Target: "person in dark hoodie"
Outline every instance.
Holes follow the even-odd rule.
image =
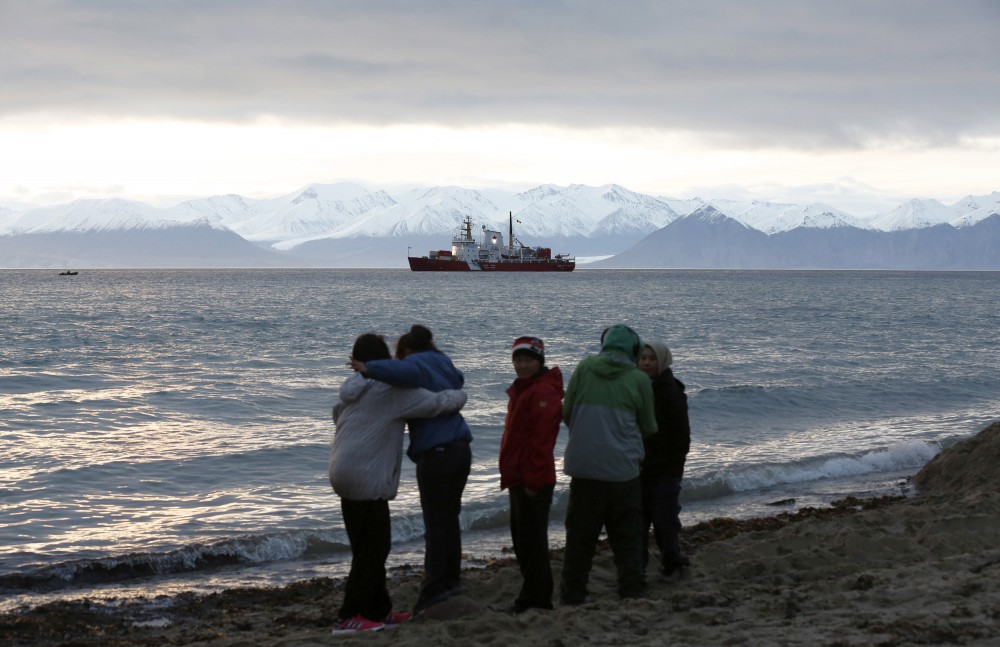
[[[684,467],[690,444],[690,429],[685,385],[673,376],[671,367],[672,355],[667,345],[661,342],[647,342],[638,362],[638,368],[651,378],[658,433],[645,438],[645,457],[641,472],[644,524],[644,567],[649,563],[648,542],[649,529],[651,525],[661,558],[661,573],[667,576],[682,570],[691,563],[681,550],[680,539],[681,523],[679,517],[681,509],[679,498]]]
[[[430,606],[461,593],[461,532],[460,523],[461,499],[471,468],[471,432],[462,415],[457,413],[408,421],[410,439],[407,454],[416,464],[416,473],[425,532],[425,574],[413,613],[420,613]],[[394,386],[427,389],[433,392],[461,389],[464,384],[464,375],[434,343],[431,331],[422,325],[416,324],[397,341],[396,358],[363,362],[352,360],[351,366],[361,374]]]
[[[600,354],[585,358],[572,374],[563,402],[563,417],[570,431],[564,459],[564,471],[571,477],[569,502],[566,520],[566,542],[560,590],[561,604],[580,605],[586,600],[589,574],[601,529],[606,528],[618,574],[618,593],[623,598],[640,597],[646,592],[646,584],[642,559],[642,518],[640,468],[644,455],[643,438],[657,432],[650,379],[635,366],[644,345],[638,334],[624,324],[616,324],[603,331]]]
[[[509,401],[499,456],[500,486],[509,492],[511,534],[514,550],[524,582],[509,613],[517,615],[531,608],[552,609],[553,580],[549,554],[548,534],[549,516],[556,476],[553,452],[562,419],[563,380],[559,367],[545,367],[544,341],[535,337],[521,336],[512,344],[512,362],[517,378],[507,390]]]

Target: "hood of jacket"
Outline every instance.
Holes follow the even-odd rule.
[[[620,355],[634,366],[637,361],[644,345],[639,335],[629,327],[623,324],[616,324],[605,330],[602,340],[601,355],[605,356]]]
[[[371,379],[366,378],[359,373],[354,373],[343,382],[339,391],[339,397],[341,401],[346,404],[357,402],[375,381]]]
[[[631,371],[638,370],[635,363],[619,351],[609,351],[587,358],[581,362],[581,367],[585,361],[586,366],[597,375],[601,378],[607,380],[614,380]]]
[[[661,374],[672,365],[672,355],[669,349],[665,343],[657,341],[648,341],[644,344],[651,348],[655,353],[657,360],[657,374]]]

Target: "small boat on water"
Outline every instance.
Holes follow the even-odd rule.
[[[453,237],[451,250],[433,250],[423,257],[407,256],[411,271],[476,271],[499,272],[572,272],[575,268],[575,256],[568,254],[552,255],[550,248],[525,246],[515,238],[513,231],[513,217],[510,213],[509,239],[510,243],[505,245],[502,233],[483,226],[482,240],[477,243],[472,234],[473,223],[470,217],[464,218],[457,235]]]
[[[61,273],[60,271],[59,276],[74,276],[78,275],[79,271],[71,271],[67,270],[62,272]]]

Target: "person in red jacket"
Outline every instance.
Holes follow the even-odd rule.
[[[544,342],[536,337],[524,336],[514,341],[512,348],[512,362],[517,378],[507,390],[509,401],[499,459],[500,487],[509,491],[511,534],[515,553],[523,579],[522,589],[509,613],[518,614],[531,608],[552,609],[553,581],[549,555],[548,534],[549,516],[556,476],[553,451],[562,418],[563,382],[559,366],[548,368],[544,364]]]

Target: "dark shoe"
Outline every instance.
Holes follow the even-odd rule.
[[[417,615],[428,608],[462,593],[461,586],[456,588],[424,598],[418,599],[412,611],[412,615]]]
[[[640,588],[630,589],[626,591],[620,591],[620,598],[624,599],[641,598],[645,597],[647,593],[647,587],[644,586]]]
[[[685,569],[690,566],[690,559],[682,555],[668,560],[664,561],[661,568],[661,574],[666,577],[670,577],[677,573],[679,577],[683,577]]]
[[[586,595],[564,593],[560,595],[560,606],[578,606],[584,603],[586,599]]]
[[[507,611],[508,614],[514,616],[519,615],[531,609],[548,610],[553,610],[553,607],[551,603],[543,604],[526,604],[519,602],[515,602]]]

